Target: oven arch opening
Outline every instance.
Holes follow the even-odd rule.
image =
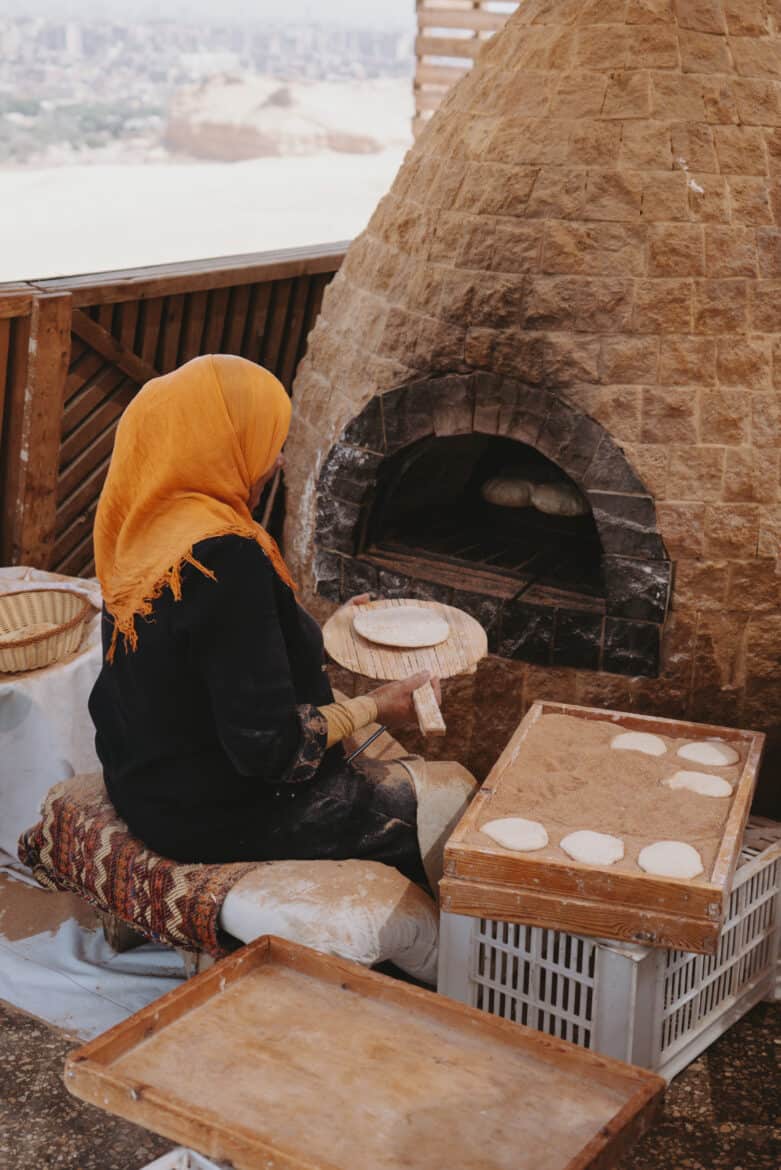
[[[602,546],[590,505],[571,478],[533,447],[506,437],[472,433],[467,435],[425,437],[381,463],[375,489],[359,528],[357,555],[381,568],[402,568],[414,578],[469,589],[500,598],[521,597],[535,585],[570,593],[583,604],[604,602],[605,592],[602,571]]]
[[[327,453],[317,484],[315,571],[318,594],[338,601],[368,589],[385,596],[414,596],[444,600],[472,612],[488,631],[490,651],[514,659],[633,675],[658,675],[660,634],[668,609],[672,567],[657,528],[655,503],[618,444],[596,420],[543,387],[493,375],[475,374],[426,378],[371,398]],[[511,509],[486,498],[487,481],[507,477],[533,485],[531,502]],[[540,488],[556,484],[556,494],[580,501],[580,515],[557,515],[538,497]]]

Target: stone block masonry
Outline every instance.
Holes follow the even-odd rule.
[[[530,390],[516,418],[520,434],[534,425],[534,395],[553,394],[607,431],[656,509],[657,537],[674,563],[670,614],[660,631],[660,678],[634,682],[632,671],[642,644],[621,625],[655,609],[654,591],[628,575],[623,590],[628,616],[613,615],[601,671],[594,671],[586,636],[578,646],[579,667],[505,663],[500,677],[519,677],[519,703],[545,694],[760,728],[769,733],[769,766],[781,770],[781,642],[772,618],[781,572],[781,10],[758,0],[621,0],[525,0],[421,132],[393,184],[329,290],[295,387],[296,418],[290,444],[287,551],[310,599],[315,594],[316,482],[332,445],[366,427],[365,406],[381,421],[383,396],[423,379],[470,373],[516,379]],[[480,398],[479,427],[506,426],[509,405]],[[545,640],[544,623],[518,623],[519,637],[538,648]],[[612,514],[606,502],[600,513],[607,532]]]

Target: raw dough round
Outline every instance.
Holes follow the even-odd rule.
[[[659,841],[642,849],[638,858],[638,865],[646,872],[660,876],[685,879],[694,878],[703,872],[703,866],[699,852],[687,843],[674,841]]]
[[[708,766],[726,766],[736,763],[739,759],[739,754],[730,746],[724,743],[711,741],[700,741],[688,743],[679,748],[677,753],[679,757],[697,763]]]
[[[494,505],[503,507],[522,508],[530,505],[534,486],[529,480],[517,477],[499,475],[486,480],[481,487],[481,493],[484,500]]]
[[[613,738],[610,745],[611,749],[637,751],[648,755],[659,756],[664,755],[667,750],[666,743],[659,737],[649,733],[625,732]]]
[[[41,622],[0,633],[0,643],[9,643],[23,640],[41,635],[58,629],[57,623]]]
[[[614,836],[588,830],[582,830],[571,833],[561,840],[560,846],[571,858],[589,865],[602,866],[610,865],[623,858],[624,854],[624,845],[622,840]]]
[[[697,794],[708,797],[729,797],[732,793],[732,786],[723,778],[700,772],[683,770],[677,772],[669,779],[662,782],[671,789],[687,789]]]
[[[437,645],[446,640],[450,631],[448,622],[439,614],[431,609],[415,606],[386,606],[375,608],[368,606],[356,607],[354,618],[354,629],[371,642],[410,649]]]
[[[531,502],[536,509],[544,514],[566,516],[576,516],[588,514],[590,509],[589,505],[585,498],[575,486],[564,482],[536,484],[533,489]]]
[[[520,852],[534,851],[545,847],[549,840],[545,827],[539,822],[519,817],[508,817],[490,821],[481,826],[480,831],[485,834],[504,848]]]

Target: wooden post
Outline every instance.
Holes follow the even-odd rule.
[[[8,472],[6,491],[8,522],[4,540],[4,560],[14,564],[26,564],[45,569],[49,567],[54,537],[61,424],[71,345],[71,293],[39,293],[33,297],[25,376],[14,379],[7,407],[10,412],[7,454]]]
[[[18,491],[19,469],[15,439],[17,427],[13,424],[20,423],[26,381],[30,327],[31,302],[25,313],[11,322],[5,379],[3,432],[0,450],[0,489],[2,493],[3,506],[0,512],[0,563],[9,565],[12,561],[12,523]]]

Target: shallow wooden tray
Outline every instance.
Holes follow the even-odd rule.
[[[65,1083],[74,1095],[242,1170],[570,1170],[608,1170],[647,1127],[663,1094],[664,1082],[654,1074],[591,1053],[570,1044],[279,939],[263,937],[152,1004],[71,1055],[66,1062]]]
[[[551,702],[537,702],[530,708],[446,846],[444,878],[440,884],[441,909],[447,912],[556,929],[573,933],[707,954],[715,953],[754,790],[765,737],[756,732]],[[590,720],[612,721],[619,728],[693,740],[716,736],[740,747],[746,755],[712,872],[691,881],[663,879],[639,871],[635,874],[584,865],[568,858],[563,861],[511,853],[483,838],[480,844],[468,839],[484,820],[493,793],[499,790],[504,774],[517,758],[532,727],[545,714],[563,714]]]

